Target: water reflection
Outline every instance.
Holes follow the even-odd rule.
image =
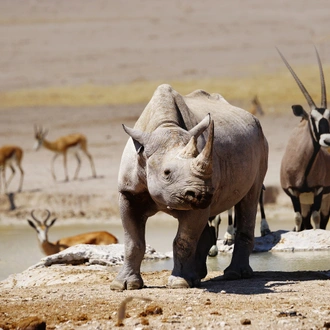
[[[265,252],[253,253],[250,258],[250,264],[254,271],[282,271],[286,272],[306,270],[307,271],[317,271],[330,270],[330,251],[303,251],[301,252]],[[231,256],[227,254],[221,254],[216,258],[208,258],[208,270],[223,270],[230,264]]]

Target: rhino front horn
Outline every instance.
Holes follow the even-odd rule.
[[[212,176],[213,168],[213,152],[214,130],[214,121],[212,120],[210,125],[209,128],[209,134],[208,139],[204,148],[200,154],[193,160],[192,165],[192,169],[196,174],[200,175],[204,178],[207,178]]]

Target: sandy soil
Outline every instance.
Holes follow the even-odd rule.
[[[20,283],[2,286],[0,300],[0,327],[15,329],[26,322],[47,323],[47,329],[113,329],[121,319],[121,303],[130,297],[137,298],[126,304],[126,317],[122,321],[126,329],[280,329],[318,329],[329,328],[330,320],[328,298],[323,294],[330,289],[329,277],[318,272],[285,273],[277,272],[258,272],[252,279],[236,281],[209,281],[220,273],[212,271],[203,283],[201,288],[188,289],[167,289],[165,284],[169,275],[168,271],[143,274],[147,287],[140,291],[113,292],[109,288],[109,281],[113,279],[115,274],[105,269],[89,269],[82,266],[68,267],[58,266],[44,270],[36,285],[31,281],[29,287],[19,287]],[[47,276],[54,279],[45,286]],[[29,276],[34,276],[36,272],[31,272]],[[74,283],[68,283],[68,277]]]
[[[131,2],[85,1],[23,1],[0,1],[0,90],[57,86],[71,86],[90,83],[109,84],[126,83],[139,80],[197,79],[206,77],[241,76],[276,70],[283,67],[274,49],[275,45],[283,47],[287,56],[294,57],[299,64],[314,64],[313,43],[317,45],[323,58],[329,63],[330,29],[328,17],[330,2],[325,0],[305,1],[283,1],[264,4],[261,0],[220,2],[213,0],[201,2],[167,1],[166,5],[149,0]],[[36,317],[46,322],[48,329],[112,329],[117,321],[117,312],[121,301],[130,296],[148,298],[163,312],[158,312],[140,300],[134,300],[128,304],[127,317],[124,322],[126,328],[153,329],[206,329],[217,328],[236,329],[240,328],[257,329],[315,329],[330,328],[330,312],[327,294],[330,284],[326,275],[316,272],[286,273],[258,272],[253,279],[231,282],[212,282],[208,280],[220,273],[211,272],[200,289],[172,290],[164,288],[169,272],[148,273],[143,276],[148,287],[138,292],[111,292],[108,285],[115,275],[112,269],[94,269],[75,266],[44,269],[46,278],[51,273],[64,283],[46,283],[22,287],[7,282],[0,283],[0,328],[16,329],[21,321],[29,317]],[[16,210],[8,212],[9,204],[6,196],[0,195],[0,223],[22,223],[33,208],[49,208],[62,221],[73,218],[80,221],[102,221],[116,217],[118,213],[116,186],[120,156],[127,138],[120,124],[132,125],[145,107],[141,105],[74,108],[61,107],[0,109],[0,144],[18,144],[24,149],[23,167],[25,172],[23,192],[15,195]],[[49,140],[74,131],[84,132],[88,138],[89,149],[94,158],[98,177],[93,180],[88,162],[85,157],[78,181],[63,182],[64,175],[61,159],[56,160],[57,182],[53,182],[50,171],[51,152],[46,150],[32,151],[35,123],[49,129]],[[266,186],[279,186],[279,165],[289,133],[298,120],[292,117],[289,109],[287,115],[273,115],[266,110],[266,115],[260,119],[270,146],[269,170],[265,182]],[[281,194],[276,203],[267,207],[267,217],[280,217],[291,213],[289,200]],[[70,178],[74,174],[75,161],[73,157],[69,161]],[[17,176],[10,185],[10,191],[15,191],[18,183]],[[69,275],[73,275],[73,283],[64,282]]]

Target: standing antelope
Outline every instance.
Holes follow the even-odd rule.
[[[311,216],[316,230],[318,228],[325,229],[329,218],[329,211],[328,202],[330,190],[330,156],[327,149],[330,145],[330,133],[329,126],[330,112],[327,107],[326,89],[322,65],[320,58],[316,48],[315,49],[319,68],[321,84],[321,107],[317,107],[312,98],[287,61],[278,49],[279,54],[295,80],[307,101],[310,108],[310,112],[305,111],[301,105],[292,105],[294,115],[302,118],[299,124],[293,131],[287,146],[282,160],[280,174],[281,186],[285,192],[291,199],[295,213],[295,231],[312,228],[310,218]]]
[[[19,193],[22,189],[23,180],[24,176],[24,172],[21,166],[21,163],[23,155],[23,151],[20,147],[12,145],[5,145],[0,148],[0,170],[2,173],[2,179],[4,186],[4,190],[6,194],[7,190],[7,189],[10,183],[16,172],[14,167],[14,163],[17,166],[21,174],[18,190]],[[5,174],[5,170],[7,166],[9,166],[12,172],[8,180],[6,182]],[[0,192],[1,190],[1,178],[0,176]]]
[[[60,239],[54,243],[48,241],[48,231],[50,227],[54,224],[57,219],[56,218],[49,220],[51,214],[49,210],[46,210],[47,214],[45,219],[43,221],[39,221],[35,216],[34,211],[31,211],[31,216],[34,221],[29,219],[27,220],[30,226],[36,230],[40,246],[45,255],[51,255],[59,252],[71,246],[79,244],[106,245],[118,243],[118,239],[113,235],[105,231],[91,232],[77,235]]]
[[[263,115],[264,113],[262,106],[257,95],[255,95],[255,96],[251,101],[251,105],[248,111],[254,115]]]
[[[76,180],[81,166],[81,160],[77,150],[81,150],[89,159],[91,166],[93,178],[97,177],[94,164],[91,154],[87,151],[87,140],[85,136],[81,134],[77,133],[64,136],[60,137],[52,142],[45,139],[46,135],[48,134],[48,130],[43,130],[41,126],[39,129],[36,125],[35,128],[35,135],[36,143],[34,148],[37,150],[42,146],[56,153],[55,154],[52,160],[51,167],[52,174],[54,181],[56,178],[54,168],[54,163],[58,155],[62,154],[63,156],[65,175],[65,181],[69,180],[68,176],[67,163],[67,152],[73,152],[77,160],[78,164],[74,176],[74,180]]]

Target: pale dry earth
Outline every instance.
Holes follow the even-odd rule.
[[[0,317],[3,328],[16,329],[22,320],[32,317],[45,321],[48,329],[114,329],[118,321],[118,312],[121,302],[130,297],[150,299],[151,303],[136,299],[127,304],[126,317],[123,321],[125,329],[292,329],[321,329],[329,327],[330,310],[327,294],[330,288],[329,276],[319,272],[298,272],[292,273],[270,272],[257,272],[251,280],[210,282],[210,277],[218,276],[220,272],[211,272],[199,288],[174,290],[166,288],[166,282],[170,272],[164,271],[143,274],[147,287],[139,291],[114,292],[110,290],[109,283],[114,277],[114,273],[105,268],[77,266],[73,267],[54,266],[44,269],[31,271],[25,274],[38,280],[38,285],[21,286],[22,282],[12,283],[8,281],[1,285],[0,308]]]
[[[325,63],[329,63],[330,37],[329,0],[307,1],[303,0],[263,2],[259,0],[245,1],[215,1],[191,2],[170,0],[165,3],[148,0],[124,1],[71,1],[5,0],[0,2],[0,90],[8,90],[89,84],[114,84],[148,80],[196,79],[256,75],[260,72],[272,72],[284,68],[275,49],[277,45],[297,64],[316,64],[312,44],[316,44]],[[24,275],[33,281],[26,287],[23,282],[7,281],[0,282],[0,324],[2,328],[16,329],[21,321],[29,317],[37,317],[46,322],[48,329],[110,329],[115,327],[120,302],[129,296],[151,298],[158,313],[148,314],[155,310],[139,299],[128,303],[127,318],[123,321],[126,329],[317,329],[330,328],[329,281],[327,274],[319,272],[258,272],[250,280],[213,282],[209,280],[222,272],[211,272],[199,288],[184,290],[170,290],[165,287],[169,271],[143,274],[147,288],[137,292],[114,292],[109,290],[109,284],[116,274],[113,268],[77,266],[53,266],[48,268],[27,271]],[[116,187],[120,156],[127,137],[121,127],[122,123],[132,126],[146,104],[128,106],[111,106],[75,108],[60,107],[0,109],[0,144],[19,144],[24,150],[23,166],[25,173],[23,192],[15,195],[16,210],[10,212],[7,198],[1,194],[0,223],[24,223],[32,208],[49,208],[63,222],[71,218],[77,221],[115,221],[118,212]],[[75,131],[84,132],[88,137],[90,153],[94,156],[98,177],[93,180],[86,158],[78,181],[66,183],[53,181],[50,172],[51,152],[44,150],[32,151],[34,124],[48,127],[50,139]],[[266,186],[279,186],[279,167],[289,133],[298,120],[292,116],[289,106],[286,115],[274,115],[280,106],[274,105],[273,109],[265,109],[266,115],[260,119],[270,146],[269,169],[265,182]],[[274,204],[266,206],[267,217],[275,219],[292,216],[289,200],[282,193]],[[58,179],[63,180],[62,162],[59,158],[56,163]],[[74,171],[74,159],[70,159],[70,176]],[[18,185],[15,178],[9,189],[14,191]],[[250,102],[246,100],[237,104],[246,107]],[[33,278],[45,278],[36,284]],[[228,95],[223,95],[229,100],[236,104]]]

